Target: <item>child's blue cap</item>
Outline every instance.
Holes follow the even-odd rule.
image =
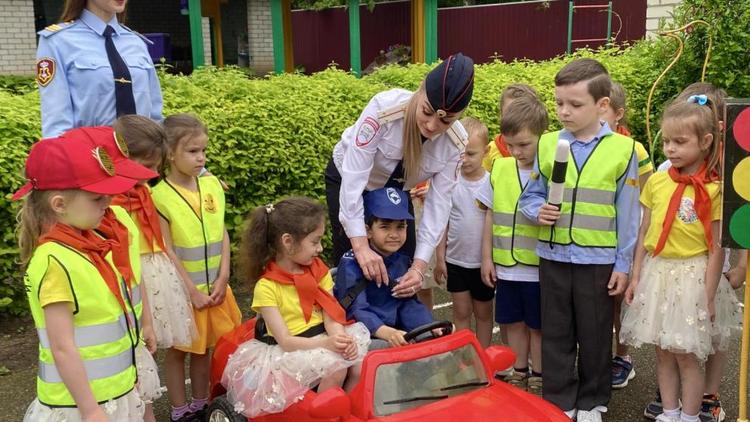
[[[409,198],[407,193],[403,190],[391,187],[386,187],[364,193],[364,210],[366,218],[375,217],[380,219],[395,220],[413,220],[414,218],[409,212]]]

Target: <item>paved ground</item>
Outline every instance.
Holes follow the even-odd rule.
[[[4,404],[0,410],[0,421],[18,421],[22,419],[25,408],[34,396],[34,379],[36,372],[36,355],[37,339],[30,319],[24,320],[0,320],[0,367],[4,366],[11,370],[9,374],[0,376],[0,403]],[[637,376],[626,389],[614,392],[605,421],[618,422],[641,421],[643,408],[652,397],[656,389],[654,355],[652,348],[635,349],[632,354],[635,360]],[[721,393],[727,416],[727,421],[734,421],[737,417],[739,357],[739,337],[733,343],[730,353],[730,362],[727,369]],[[444,304],[435,310],[436,319],[451,319],[451,307],[445,305],[450,302],[447,292],[437,291],[435,304]],[[156,415],[158,421],[168,421],[168,403],[165,396],[156,402]],[[237,288],[237,294],[241,308],[245,310],[249,309],[249,295],[245,289]]]

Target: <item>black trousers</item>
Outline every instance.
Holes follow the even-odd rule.
[[[540,259],[540,277],[542,320],[543,397],[565,411],[573,409],[590,410],[600,405],[607,406],[611,395],[611,359],[613,316],[613,298],[609,296],[607,287],[614,265],[574,264]]]
[[[333,250],[329,259],[329,266],[333,267],[337,266],[340,259],[343,255],[352,248],[351,243],[339,219],[340,204],[339,199],[341,184],[341,176],[332,159],[330,159],[325,174],[326,200],[328,209],[329,219],[331,223],[332,231]],[[409,220],[407,227],[407,238],[406,242],[399,252],[403,253],[412,258],[413,258],[416,246],[416,234],[414,220]],[[393,177],[398,171],[398,167],[385,186],[396,187],[403,190],[403,183],[399,183],[395,179],[401,176]],[[409,200],[409,211],[414,216],[414,208],[410,197]]]

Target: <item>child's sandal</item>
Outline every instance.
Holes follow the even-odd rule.
[[[514,371],[513,373],[509,375],[505,378],[505,382],[509,384],[522,390],[527,390],[528,375]]]
[[[528,378],[527,385],[527,391],[530,393],[540,397],[542,396],[542,388],[543,384],[542,377],[532,376]]]

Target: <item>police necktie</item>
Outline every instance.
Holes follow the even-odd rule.
[[[106,53],[114,76],[115,94],[115,104],[117,117],[129,114],[136,114],[136,109],[132,86],[132,81],[130,72],[126,64],[118,52],[113,42],[112,35],[115,31],[113,27],[108,25],[104,32]]]

